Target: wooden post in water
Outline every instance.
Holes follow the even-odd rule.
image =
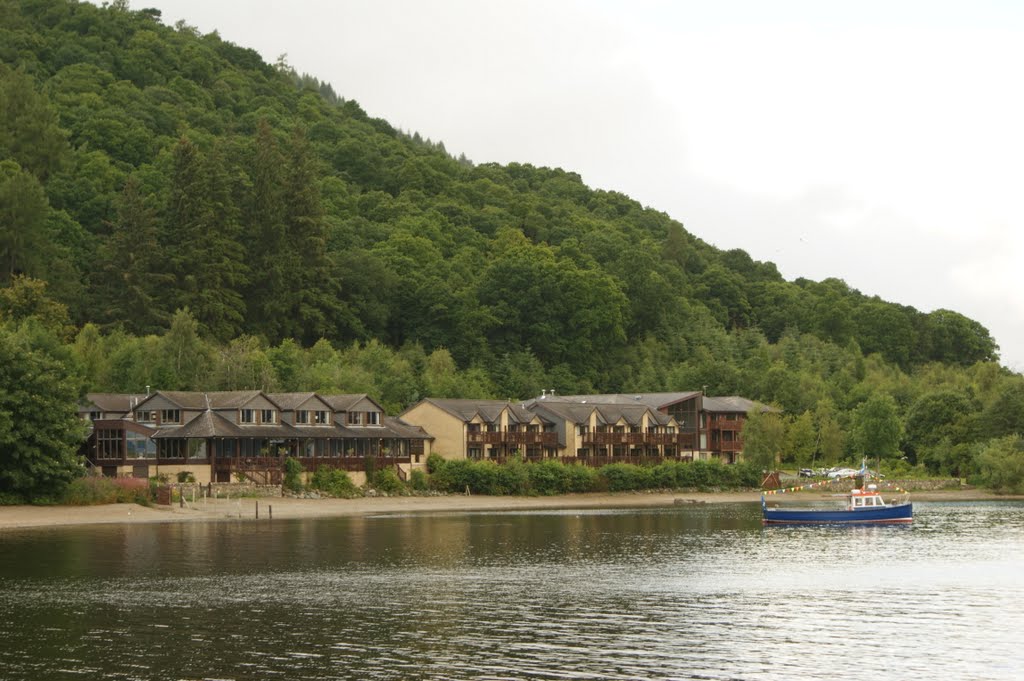
[[[268,505],[268,519],[272,520],[272,505]]]
[[[257,499],[255,509],[255,518],[258,519],[259,517],[259,502]]]

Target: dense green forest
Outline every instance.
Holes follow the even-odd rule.
[[[755,261],[744,250],[720,250],[688,233],[682,224],[619,193],[589,189],[574,172],[519,164],[478,164],[449,154],[442,145],[375,119],[317,79],[187,25],[165,26],[157,10],[133,10],[122,0],[101,7],[71,0],[0,0],[0,352],[62,367],[54,400],[85,390],[135,392],[151,389],[259,389],[370,393],[393,413],[425,396],[521,398],[552,388],[561,393],[690,390],[743,395],[781,407],[775,449],[792,462],[841,460],[872,444],[857,433],[868,406],[884,410],[899,427],[889,455],[946,475],[992,474],[985,457],[1023,467],[1024,379],[998,365],[998,348],[985,327],[951,310],[924,312],[864,295],[837,279],[785,281],[772,263]],[[17,371],[0,368],[0,448],[24,440]]]

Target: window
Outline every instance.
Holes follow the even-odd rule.
[[[324,410],[314,411],[314,420],[315,424],[320,425],[330,425],[330,412]]]
[[[310,412],[307,410],[297,410],[295,414],[295,423],[301,425],[310,424]]]
[[[373,411],[367,413],[367,425],[380,425],[380,413]]]
[[[276,411],[271,409],[262,409],[260,417],[260,422],[266,424],[272,424],[276,423]]]
[[[167,439],[160,441],[158,454],[159,458],[166,459],[183,459],[185,454],[186,444],[187,441],[183,439]]]
[[[97,459],[118,459],[122,458],[121,446],[122,440],[122,435],[121,431],[114,429],[98,429],[96,432],[96,455]]]
[[[589,425],[579,425],[578,428],[578,432],[580,435],[584,435],[589,433]]]
[[[240,417],[239,421],[243,424],[255,424],[255,409],[240,409]]]
[[[363,421],[363,413],[359,412],[348,412],[348,423],[351,425],[362,425]]]
[[[165,409],[160,411],[160,420],[162,424],[176,424],[181,422],[180,410],[176,409]]]
[[[97,411],[90,411],[88,415],[89,420],[93,421],[100,420],[102,416],[101,412]]]
[[[137,412],[136,417],[137,421],[141,423],[155,423],[156,419],[156,411],[145,410]]]
[[[126,446],[127,458],[140,459],[154,459],[156,456],[156,445],[155,441],[140,433],[126,432]]]
[[[207,459],[207,452],[206,447],[207,443],[205,439],[192,439],[187,440],[188,452],[188,459]]]

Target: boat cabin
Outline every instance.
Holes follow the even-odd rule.
[[[881,496],[877,491],[876,485],[868,485],[866,489],[855,489],[851,490],[849,506],[849,510],[860,510],[874,508],[885,507],[886,504]]]

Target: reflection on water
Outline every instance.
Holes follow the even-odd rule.
[[[280,521],[78,528],[0,534],[0,679],[53,678],[126,679],[816,679],[841,676],[868,663],[880,679],[1018,679],[1024,664],[1018,639],[1024,625],[1024,503],[930,504],[920,503],[911,527],[760,527],[758,504],[709,505],[636,510],[414,515]]]

